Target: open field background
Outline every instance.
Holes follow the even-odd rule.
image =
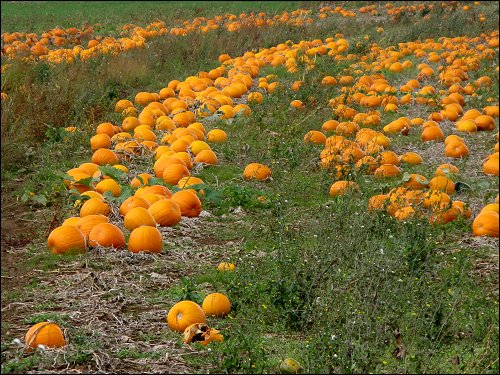
[[[182,37],[168,33],[147,40],[147,46],[115,54],[103,54],[89,60],[55,64],[45,61],[27,62],[2,56],[2,108],[1,112],[2,174],[2,315],[1,338],[2,373],[162,372],[177,373],[276,373],[283,358],[293,357],[310,373],[498,373],[498,238],[472,236],[472,219],[498,195],[498,178],[482,174],[482,163],[498,141],[498,116],[492,130],[472,134],[457,132],[451,120],[441,123],[446,135],[459,134],[469,146],[469,156],[462,159],[445,158],[443,142],[421,142],[419,128],[412,128],[408,135],[390,134],[392,150],[399,154],[415,150],[425,159],[422,164],[404,167],[404,171],[432,178],[437,165],[452,162],[461,172],[453,178],[469,186],[452,196],[469,204],[473,216],[437,226],[422,219],[399,221],[384,213],[367,211],[369,197],[386,192],[401,183],[401,177],[381,180],[362,174],[349,177],[361,187],[357,195],[329,197],[334,174],[319,167],[321,145],[305,143],[303,135],[335,117],[328,100],[341,95],[340,85],[320,85],[324,76],[355,75],[352,61],[318,55],[311,70],[301,65],[297,73],[289,73],[284,65],[261,67],[251,90],[264,92],[264,103],[248,103],[252,114],[228,119],[201,119],[207,130],[221,128],[229,135],[226,143],[210,144],[220,162],[191,172],[206,182],[202,216],[183,220],[174,227],[160,228],[165,243],[161,254],[135,254],[98,247],[80,255],[54,255],[47,250],[47,235],[67,218],[79,215],[78,196],[69,193],[63,182],[65,172],[92,158],[89,142],[99,124],[107,121],[120,125],[123,117],[113,110],[118,99],[134,100],[137,91],[158,92],[170,83],[220,66],[219,55],[228,54],[233,57],[282,43],[345,38],[349,43],[348,54],[368,55],[373,42],[384,49],[402,42],[460,36],[474,38],[498,31],[499,2],[450,2],[451,7],[389,15],[384,1],[377,4],[377,14],[358,12],[367,2],[2,2],[2,32],[31,32],[39,34],[56,27],[93,27],[93,34],[82,39],[82,46],[97,35],[118,37],[123,25],[130,23],[143,27],[156,20],[163,20],[167,28],[180,27],[180,20],[264,11],[268,16],[310,8],[313,22],[301,25],[281,24],[230,31],[223,27],[206,33],[194,31]],[[181,335],[168,329],[165,316],[176,302],[189,299],[201,304],[206,294],[217,291],[228,295],[233,307],[228,317],[207,320],[224,335],[224,343],[183,345]],[[31,325],[49,319],[63,326],[69,344],[61,350],[27,352],[12,342],[21,339]],[[498,104],[498,45],[491,60],[482,60],[477,70],[468,71],[470,83],[485,75],[493,82],[465,98],[464,111]],[[398,114],[381,110],[381,127],[402,116],[426,119],[436,109],[429,105],[400,106]],[[398,74],[384,68],[383,75],[397,88],[418,75],[417,64],[424,62],[438,70],[438,63],[408,55],[414,66]],[[242,171],[251,162],[263,163],[272,169],[272,181],[244,181]],[[334,13],[322,20],[319,10],[323,6],[338,7],[357,13],[355,18]],[[273,93],[255,89],[261,76],[280,82],[282,86]],[[152,157],[128,162],[130,171],[152,171]],[[235,272],[217,272],[217,265],[224,261],[236,263]],[[424,83],[446,89],[435,75]],[[301,112],[289,105],[297,98],[306,104]],[[304,81],[298,91],[289,89],[296,80]],[[72,125],[78,129],[72,134],[64,129]],[[394,7],[406,6],[409,2],[393,2]]]

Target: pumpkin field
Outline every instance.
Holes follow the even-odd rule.
[[[499,373],[499,3],[486,1],[363,1],[53,2],[1,1],[1,166],[2,172],[1,243],[1,373]]]

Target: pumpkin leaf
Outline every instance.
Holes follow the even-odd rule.
[[[470,190],[469,191],[472,189],[471,186],[463,182],[459,181],[458,180],[455,184],[455,190],[458,192]]]
[[[126,175],[125,172],[112,166],[108,166],[107,165],[103,166],[100,166],[99,168],[101,172],[105,175],[110,177],[116,180],[123,178]]]
[[[87,177],[89,178],[83,178],[85,179],[78,180],[78,184],[85,185],[83,186],[90,187],[92,183],[98,180],[92,177]],[[73,179],[72,179],[73,181],[75,180]]]
[[[404,172],[402,179],[402,182],[408,182],[411,178],[411,174],[407,173],[409,172]]]

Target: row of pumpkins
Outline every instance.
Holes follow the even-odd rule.
[[[158,93],[138,92],[133,103],[125,99],[118,102],[114,111],[121,113],[124,119],[121,126],[106,123],[100,124],[90,144],[93,151],[92,162],[83,164],[67,173],[73,178],[67,181],[68,187],[79,191],[83,199],[88,198],[80,208],[80,217],[70,218],[49,235],[48,248],[55,253],[62,253],[75,248],[80,251],[95,245],[118,247],[125,247],[123,231],[116,225],[109,222],[108,216],[114,208],[106,202],[103,194],[108,191],[115,196],[120,196],[120,184],[100,171],[99,166],[110,164],[126,173],[129,169],[118,162],[131,162],[135,157],[149,155],[154,162],[153,173],[167,184],[184,189],[173,193],[166,186],[157,184],[148,187],[148,181],[154,174],[144,173],[136,175],[130,183],[136,190],[133,196],[124,201],[119,208],[126,229],[130,231],[128,248],[133,252],[144,251],[161,252],[162,237],[156,225],[176,225],[182,216],[193,217],[200,215],[203,192],[194,186],[203,182],[189,173],[195,161],[208,165],[217,163],[209,142],[226,142],[227,136],[221,129],[207,137],[204,124],[195,121],[210,116],[231,118],[240,110],[247,116],[251,109],[245,104],[234,105],[232,100],[246,95],[251,102],[260,103],[281,85],[274,76],[260,77],[256,91],[248,94],[262,65],[285,66],[293,73],[301,61],[301,56],[332,56],[335,61],[343,59],[349,43],[344,39],[335,40],[329,38],[323,42],[317,40],[295,44],[283,44],[255,53],[251,52],[236,58],[220,55],[221,66],[208,72],[201,72],[182,81],[172,81]],[[400,175],[399,162],[418,164],[422,157],[412,152],[400,156],[386,149],[390,144],[390,139],[382,133],[371,129],[381,123],[381,113],[372,108],[370,112],[363,114],[348,106],[349,95],[342,95],[329,101],[336,119],[325,122],[322,130],[337,133],[327,138],[322,132],[308,132],[305,142],[321,143],[327,146],[321,155],[322,166],[335,169],[337,182],[331,187],[330,195],[338,195],[355,187],[352,182],[342,179],[346,172],[346,166],[359,163],[362,170],[372,172],[381,177]],[[429,182],[430,192],[426,193],[419,189],[427,186],[424,176],[412,175],[401,189],[396,189],[387,194],[389,202],[399,204],[400,200],[429,200],[428,207],[441,204],[454,185],[445,171],[450,166],[440,168],[441,173]],[[182,301],[170,310],[167,320],[170,328],[188,335],[187,341],[196,337],[204,342],[223,340],[218,331],[205,326],[204,308],[187,301]],[[394,101],[396,92],[379,73],[373,72],[372,76],[364,76],[357,80],[340,77],[325,81],[329,84],[341,83],[344,94],[357,85],[364,97],[381,97],[380,103]],[[266,180],[270,178],[271,170],[261,163],[252,163],[245,168],[244,175],[246,179]],[[428,56],[428,48],[416,43],[413,47],[402,45],[399,57],[413,53],[418,57]],[[392,66],[395,56],[387,57],[377,49],[372,56],[379,63],[371,67]],[[406,218],[412,215],[411,205],[390,208],[393,215]],[[195,160],[203,151],[211,151],[212,160]],[[402,119],[407,126],[421,126],[424,122],[408,120]],[[90,177],[100,181],[90,186],[79,182]],[[455,201],[454,205],[460,213],[468,212],[466,206]],[[433,73],[419,75],[418,82],[429,80]],[[386,206],[373,199],[369,204],[375,208]],[[454,50],[454,42],[445,40],[446,49]],[[494,212],[498,229],[498,213],[490,208],[483,213]],[[428,121],[440,122],[440,118],[433,115]],[[311,59],[305,63],[313,70],[314,64]],[[460,97],[451,94],[447,97],[460,101]],[[432,106],[428,99],[418,104]],[[459,84],[455,82],[448,87],[458,88]],[[223,297],[220,304],[228,306]],[[349,140],[349,136],[355,136],[355,141]],[[487,116],[495,116],[491,110]]]
[[[175,36],[184,36],[193,32],[205,33],[223,28],[229,32],[233,32],[243,29],[260,28],[285,24],[290,26],[301,27],[314,23],[316,18],[320,20],[338,14],[344,17],[357,17],[356,11],[345,9],[341,6],[332,7],[324,5],[317,13],[309,9],[297,9],[291,12],[285,11],[280,14],[272,15],[261,12],[242,13],[238,15],[229,13],[211,18],[197,17],[189,21],[183,20],[176,21],[179,27],[168,28],[164,21],[156,20],[143,27],[132,24],[126,24],[118,28],[122,31],[120,37],[94,35],[94,28],[88,25],[84,28],[80,29],[73,27],[65,29],[55,27],[40,34],[20,32],[5,32],[1,34],[2,42],[1,55],[11,59],[21,55],[24,62],[33,62],[39,60],[43,60],[54,63],[73,62],[77,59],[84,61],[102,54],[117,54],[132,49],[147,47],[148,40],[168,34]],[[387,14],[392,15],[426,9],[429,13],[438,8],[431,4],[412,7],[402,6],[398,7],[388,2],[385,7]],[[379,14],[378,10],[373,7],[360,7],[358,12],[375,16]],[[441,8],[455,9],[453,4],[442,3]],[[8,65],[3,63],[2,70]],[[85,46],[83,40],[88,40]]]

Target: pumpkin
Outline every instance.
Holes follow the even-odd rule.
[[[359,190],[359,185],[352,181],[348,181],[342,180],[341,181],[337,181],[333,183],[330,189],[329,194],[331,196],[338,196],[343,195],[348,191]]]
[[[152,204],[148,209],[149,212],[156,222],[158,224],[161,226],[172,226],[177,224],[181,219],[181,211],[179,205],[174,201],[170,199],[161,199]]]
[[[92,163],[94,163],[98,165],[105,165],[109,164],[112,165],[117,164],[119,163],[119,159],[118,157],[113,151],[106,148],[100,148],[95,151],[94,152],[92,156]]]
[[[115,106],[115,112],[120,113],[124,110],[130,107],[133,107],[133,103],[129,100],[125,99],[122,99],[117,102]]]
[[[231,308],[231,304],[227,296],[221,293],[212,293],[207,295],[204,300],[202,304],[202,308],[207,316],[224,316],[230,313]]]
[[[196,323],[206,323],[206,316],[204,311],[199,305],[192,301],[185,300],[177,303],[170,309],[167,315],[167,320],[169,328],[174,331],[179,332],[183,332],[189,326]]]
[[[189,190],[183,190],[179,191],[172,195],[171,199],[178,204],[181,211],[181,215],[187,217],[197,217],[201,212],[202,208],[200,200],[196,194]]]
[[[420,164],[423,162],[423,158],[417,153],[413,152],[407,152],[407,153],[400,155],[399,160],[400,162],[409,164],[416,165]]]
[[[427,187],[428,187],[429,183],[425,176],[418,174],[411,174],[405,182],[403,187],[414,190],[421,190]]]
[[[85,252],[87,249],[85,238],[83,233],[78,227],[70,225],[66,225],[55,228],[49,235],[48,240],[48,247],[50,251],[55,254],[63,254],[67,252]]]
[[[394,212],[393,217],[400,221],[410,219],[414,217],[416,213],[413,207],[409,206],[405,207],[403,207]]]
[[[493,211],[484,211],[479,214],[474,220],[472,226],[473,235],[478,236],[499,237],[499,214]]]
[[[76,222],[76,226],[81,230],[85,237],[87,237],[95,226],[101,223],[105,223],[109,222],[109,218],[106,216],[99,214],[94,214],[92,215],[88,215],[84,217],[82,217]]]
[[[25,336],[25,342],[28,351],[35,349],[40,345],[42,345],[47,348],[57,348],[62,347],[66,345],[66,343],[62,329],[56,323],[48,321],[44,321],[46,322],[41,322],[34,325],[29,329]]]
[[[121,216],[125,216],[132,208],[138,207],[142,207],[148,209],[150,205],[145,199],[139,196],[135,196],[128,197],[120,206],[119,211]]]
[[[69,226],[67,225],[77,226],[77,222],[82,218],[78,217],[71,217],[66,219],[65,219],[61,226]]]
[[[190,175],[189,171],[184,164],[171,164],[167,166],[166,166],[163,172],[163,181],[168,184],[172,185],[176,185],[181,178],[186,177]]]
[[[108,178],[101,181],[95,186],[95,190],[100,193],[103,194],[107,191],[109,191],[116,197],[120,196],[121,192],[121,188],[119,184],[113,179],[112,178]]]
[[[442,130],[439,126],[430,126],[423,129],[421,136],[422,141],[426,142],[431,141],[436,141],[443,140],[444,138],[444,134]]]
[[[199,152],[194,159],[195,163],[202,163],[211,165],[215,165],[218,164],[218,159],[216,155],[212,150],[208,149]]]
[[[185,165],[188,170],[192,169],[193,165],[192,164],[191,155],[187,152],[177,152],[171,155],[172,158],[177,158],[183,161]]]
[[[395,152],[391,151],[383,151],[379,156],[378,161],[380,165],[387,164],[399,165],[399,158],[397,154]]]
[[[217,269],[220,271],[232,271],[235,269],[235,265],[232,263],[225,262],[222,262],[218,265]]]
[[[204,346],[213,341],[220,342],[224,342],[224,337],[220,334],[218,330],[209,327],[204,323],[194,323],[186,328],[184,331],[184,337],[183,341],[185,344],[189,344],[193,342],[198,342]]]
[[[399,167],[393,164],[383,164],[377,168],[374,173],[375,177],[379,178],[392,177],[398,176],[402,173]]]
[[[109,205],[98,198],[91,198],[85,202],[80,209],[80,217],[84,217],[88,215],[92,215],[99,214],[106,216],[108,216],[111,210]]]
[[[126,243],[124,234],[123,234],[122,230],[115,225],[110,223],[101,223],[93,227],[89,234],[89,246],[94,246],[112,247],[116,249],[124,248]]]
[[[438,176],[446,176],[450,175],[457,174],[459,173],[459,169],[455,166],[452,164],[440,164],[442,165],[438,166],[435,172],[435,175]]]
[[[473,120],[469,120],[465,119],[467,120],[460,120],[455,123],[455,125],[456,129],[462,132],[473,133],[477,132],[478,129],[477,126]]]
[[[448,208],[451,204],[451,200],[448,194],[442,191],[436,190],[430,190],[424,194],[423,204],[425,208],[438,209],[443,209]]]
[[[448,143],[445,147],[445,156],[450,157],[457,158],[461,158],[468,155],[469,151],[468,147],[463,142],[457,141],[453,141]]]
[[[304,135],[304,142],[307,143],[321,144],[325,144],[326,140],[326,137],[322,132],[314,130],[310,131]]]
[[[207,134],[207,142],[218,143],[225,143],[227,140],[227,136],[226,132],[220,129],[211,129]]]
[[[263,181],[269,179],[271,176],[271,171],[266,165],[258,163],[249,163],[245,168],[243,173],[243,177],[247,180],[251,180],[255,179],[256,180]]]
[[[483,173],[487,175],[492,175],[499,176],[499,159],[491,156],[494,156],[490,154],[483,164]],[[498,153],[499,152],[495,153],[498,154]]]
[[[163,242],[161,233],[156,227],[148,226],[142,226],[134,229],[131,233],[129,238],[128,249],[133,253],[143,252],[156,253],[160,253],[162,249]]]
[[[384,209],[384,208],[388,202],[389,196],[385,194],[380,194],[378,195],[373,196],[369,199],[368,206],[368,211],[370,212]]]
[[[134,188],[137,188],[143,186],[148,185],[149,181],[149,179],[153,177],[151,174],[147,173],[140,173],[130,182],[130,186]]]
[[[482,208],[481,212],[489,211],[493,211],[494,212],[499,213],[499,204],[497,203],[492,203],[487,205]]]
[[[168,166],[172,164],[180,164],[184,166],[185,166],[185,162],[182,159],[178,158],[174,158],[170,155],[171,156],[165,156],[161,157],[155,162],[153,167],[156,177],[162,177],[164,171],[167,167]]]
[[[131,209],[127,213],[124,218],[124,227],[131,231],[141,226],[145,226],[156,227],[156,221],[147,209],[143,207],[135,207]]]
[[[451,194],[455,192],[455,186],[454,182],[445,176],[436,176],[430,180],[429,185],[430,190],[437,190],[446,192],[447,194]]]
[[[334,120],[327,120],[329,121],[324,122],[322,126],[322,130],[325,131],[335,131],[339,123],[338,121]]]
[[[492,116],[484,115],[478,115],[474,120],[478,130],[493,130],[495,127],[495,121]]]
[[[209,150],[211,149],[209,145],[205,142],[200,140],[195,140],[197,141],[192,142],[190,146],[191,151],[195,157],[197,155],[202,151],[205,150]]]
[[[143,194],[145,195],[149,193],[152,193],[160,195],[166,197],[164,198],[169,198],[172,196],[172,192],[166,187],[162,185],[150,185],[152,186],[147,186],[143,188],[141,193],[138,194],[137,191],[135,195],[142,196]]]
[[[109,148],[111,145],[111,139],[107,134],[101,133],[93,136],[90,140],[90,144],[92,151],[95,151],[101,148]]]
[[[180,189],[185,189],[191,186],[195,185],[204,184],[204,181],[201,179],[197,177],[189,176],[190,177],[185,177],[180,180],[179,181],[177,185]]]

